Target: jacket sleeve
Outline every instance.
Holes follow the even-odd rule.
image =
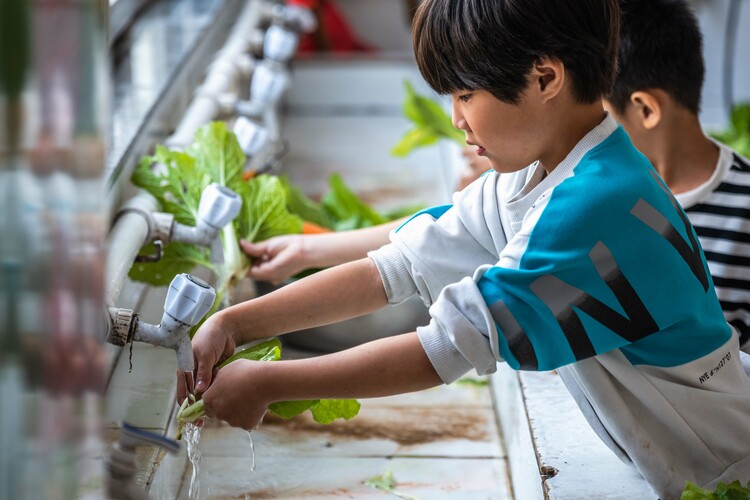
[[[417,292],[427,306],[433,304],[444,287],[472,275],[479,266],[497,261],[498,247],[504,246],[505,238],[499,219],[493,218],[491,228],[484,219],[485,210],[497,214],[495,183],[489,175],[481,178],[461,192],[454,195],[454,204],[430,208],[415,215],[390,235],[391,244],[368,254],[378,268],[390,303],[397,304]],[[477,202],[481,204],[483,199],[490,202],[490,206],[480,211],[473,209]]]
[[[496,264],[480,266],[472,275],[445,287],[430,309],[431,323],[418,329],[420,340],[440,377],[448,384],[473,367],[480,375],[494,371],[496,361],[503,360],[516,370],[550,370],[620,348],[632,363],[673,366],[699,357],[726,340],[727,330],[706,271],[705,262],[690,223],[668,193],[658,188],[642,189],[638,186],[628,190],[617,184],[603,190],[601,179],[595,179],[596,189],[564,182],[527,212],[521,228],[501,251]]]

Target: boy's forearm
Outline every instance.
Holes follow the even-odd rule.
[[[307,359],[264,364],[269,398],[271,402],[289,400],[381,397],[427,389],[443,383],[430,362],[415,332],[370,342],[342,352]]]
[[[306,239],[304,250],[306,268],[323,268],[337,265],[366,257],[369,251],[376,249],[389,242],[388,236],[390,231],[401,225],[405,219],[401,219],[369,228],[315,235]]]
[[[325,270],[283,287],[269,294],[250,301],[233,306],[223,311],[224,320],[234,334],[237,345],[259,339],[340,321],[372,312],[385,306],[388,302],[381,278],[374,263],[368,257],[360,260]]]

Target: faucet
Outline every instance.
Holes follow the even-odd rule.
[[[264,59],[258,63],[254,69],[250,83],[250,100],[236,99],[236,96],[228,96],[225,106],[229,111],[245,117],[254,118],[262,118],[267,111],[276,105],[289,85],[289,74],[283,63],[269,59]]]
[[[283,63],[287,63],[295,55],[299,41],[299,33],[280,24],[272,24],[267,30],[264,37],[263,46],[263,58]]]
[[[194,371],[194,361],[190,335],[191,328],[199,323],[213,305],[216,295],[214,289],[199,278],[184,273],[176,275],[169,286],[160,325],[154,325],[142,321],[139,316],[130,309],[109,307],[110,326],[106,342],[123,347],[127,342],[138,341],[176,350],[178,367],[181,371],[190,372]]]
[[[146,500],[150,498],[146,491],[137,485],[134,480],[137,471],[136,456],[136,447],[144,445],[155,445],[175,455],[181,447],[178,442],[161,435],[153,433],[121,421],[120,426],[121,433],[119,441],[113,445],[112,449],[106,459],[106,475],[105,484],[108,498],[119,500]]]
[[[237,138],[239,144],[245,155],[249,158],[253,157],[263,149],[268,142],[269,137],[269,133],[267,129],[261,125],[243,116],[239,116],[235,121],[233,127],[233,132]]]
[[[221,229],[236,217],[241,208],[242,202],[241,197],[228,188],[217,183],[211,183],[204,189],[199,204],[196,226],[189,226],[176,222],[172,213],[156,212],[152,214],[153,226],[149,235],[150,240],[159,240],[164,244],[174,241],[210,247],[213,242],[218,239]]]

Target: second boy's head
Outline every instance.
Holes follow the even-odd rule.
[[[680,127],[684,120],[697,120],[705,71],[702,53],[702,38],[696,17],[690,6],[684,0],[620,0],[621,11],[620,44],[617,75],[612,93],[605,99],[605,107],[614,115],[627,131],[636,147],[648,157],[656,145],[655,131],[667,127]]]
[[[619,13],[617,0],[437,0],[424,0],[414,17],[413,40],[417,64],[428,84],[438,93],[452,95],[455,125],[466,132],[468,142],[480,146],[479,152],[489,158],[494,168],[500,171],[517,171],[538,159],[548,166],[546,159],[560,161],[560,148],[566,136],[588,131],[601,121],[601,98],[609,93],[613,82],[618,40]]]

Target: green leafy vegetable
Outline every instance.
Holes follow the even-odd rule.
[[[243,199],[243,206],[238,231],[242,238],[251,241],[262,241],[275,236],[302,232],[302,219],[298,216],[289,212],[287,208],[287,191],[282,181],[277,177],[266,175],[261,175],[251,179],[238,190]]]
[[[396,496],[404,500],[417,500],[417,498],[411,495],[406,494],[396,490],[396,482],[391,471],[386,471],[382,476],[378,476],[365,480],[364,484],[372,488],[377,489]]]
[[[338,231],[373,226],[387,222],[388,220],[358,198],[345,184],[339,174],[334,174],[329,177],[329,185],[331,189],[323,198],[321,202],[322,207],[331,217],[335,221],[333,229]]]
[[[452,140],[463,146],[465,139],[464,134],[453,126],[450,117],[436,101],[416,93],[413,87],[409,82],[405,81],[406,97],[403,107],[403,113],[416,127],[407,132],[401,140],[391,151],[394,156],[405,157],[415,149],[436,143],[441,139]]]
[[[745,157],[750,157],[750,103],[742,103],[734,106],[731,115],[730,126],[726,131],[710,134],[719,141],[724,143]]]
[[[212,270],[216,270],[210,260],[210,254],[209,250],[185,243],[173,242],[163,248],[161,261],[155,263],[147,262],[134,264],[130,270],[129,277],[134,280],[143,282],[153,286],[168,286],[176,275],[182,273],[189,273],[197,266],[203,266]],[[142,255],[153,255],[155,251],[154,244],[149,244],[140,251]]]
[[[224,122],[212,122],[198,129],[188,153],[195,158],[196,166],[201,172],[205,172],[213,181],[234,190],[238,185],[242,184],[242,171],[246,158],[233,132],[228,131]]]
[[[298,401],[276,402],[269,406],[270,411],[285,419],[290,419],[306,411],[310,410],[315,421],[322,424],[327,424],[338,418],[350,419],[358,414],[361,405],[355,400],[308,400],[306,401]],[[274,338],[244,349],[236,353],[219,365],[219,369],[239,359],[258,361],[278,361],[281,356],[281,343]],[[176,439],[180,438],[185,423],[197,421],[205,416],[204,404],[202,400],[186,399],[177,414],[178,428]]]
[[[750,499],[750,481],[744,488],[739,481],[734,481],[728,484],[723,483],[719,483],[713,492],[703,489],[692,483],[688,482],[686,487],[681,496],[681,500],[746,500]]]
[[[402,208],[385,214],[381,214],[365,203],[349,188],[339,174],[332,174],[328,180],[330,191],[325,195],[319,204],[308,197],[298,188],[290,184],[286,178],[281,179],[287,193],[287,209],[304,220],[335,231],[364,228],[412,215],[425,207],[420,205],[414,205]]]
[[[323,424],[327,424],[339,418],[343,418],[347,420],[352,418],[358,414],[360,408],[360,404],[357,400],[343,399],[333,399],[331,400],[319,400],[312,405],[310,409],[314,420],[319,423]]]
[[[265,175],[256,177],[246,182],[241,178],[245,157],[234,135],[223,122],[212,122],[200,128],[196,133],[193,144],[184,152],[172,151],[162,146],[157,147],[154,155],[144,157],[132,177],[133,184],[152,194],[160,203],[163,210],[174,215],[178,223],[195,226],[201,196],[207,185],[216,182],[232,190],[242,198],[243,206],[237,218],[222,230],[222,262],[218,265],[212,262],[208,250],[192,245],[173,242],[166,246],[162,259],[158,262],[137,264],[131,269],[130,278],[154,285],[167,285],[177,272],[191,272],[195,266],[202,265],[212,270],[216,276],[215,288],[218,296],[225,297],[234,282],[245,277],[249,263],[239,246],[239,238],[255,241],[277,235],[301,232],[302,220],[286,209],[286,190],[277,178]],[[152,169],[154,164],[160,165],[158,169]],[[150,249],[146,248],[142,252],[149,253]]]
[[[455,381],[454,384],[461,385],[465,385],[477,387],[485,387],[489,385],[488,379],[468,378],[462,378]]]
[[[330,214],[325,211],[320,203],[314,201],[304,194],[300,188],[292,185],[286,177],[279,177],[286,191],[287,199],[287,207],[289,211],[297,215],[305,221],[312,222],[322,227],[333,229],[335,223]]]
[[[203,191],[213,180],[208,173],[197,168],[195,160],[190,154],[170,150],[162,146],[157,146],[153,156],[145,156],[141,160],[131,179],[132,183],[153,195],[161,205],[163,210],[174,215],[177,222],[188,225],[195,226],[197,217],[199,201]],[[151,169],[154,164],[163,165],[164,169],[158,173]]]

